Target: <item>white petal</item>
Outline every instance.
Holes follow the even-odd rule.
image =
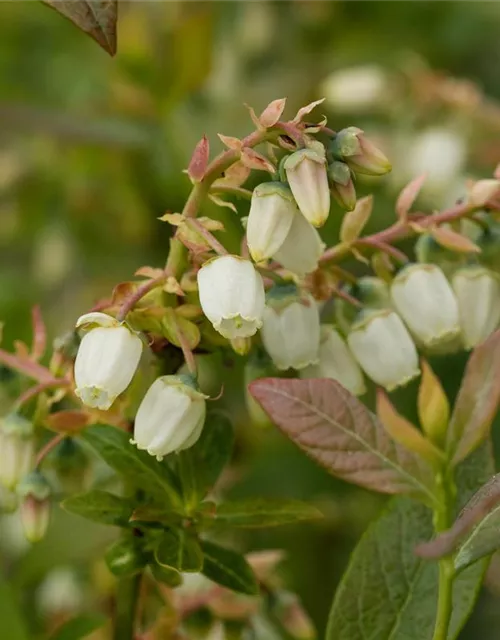
[[[291,194],[288,199],[279,189],[274,192],[269,190],[268,186],[274,183],[264,183],[254,188],[246,230],[247,242],[251,256],[257,262],[271,258],[283,243],[291,227],[295,212],[299,213],[296,207]]]
[[[200,302],[204,313],[218,331],[227,338],[252,336],[261,324],[262,315],[265,304],[265,293],[262,279],[250,261],[241,259],[234,256],[224,256],[208,262],[198,271],[198,282]]]
[[[498,277],[487,269],[480,267],[467,267],[456,272],[452,280],[452,285],[458,302],[461,326],[464,344],[467,349],[471,348],[484,341],[498,326],[500,322],[500,281]]]
[[[281,264],[286,269],[299,276],[303,276],[316,270],[318,266],[318,262],[323,252],[325,247],[317,230],[300,214],[296,214],[287,236],[280,248],[274,255],[275,260]]]
[[[391,287],[391,295],[395,307],[413,334],[426,346],[432,346],[438,343],[450,340],[458,335],[460,331],[458,305],[452,289],[441,269],[435,265],[417,264],[406,268],[399,273],[393,281]]]
[[[75,363],[75,376],[76,388],[75,392],[82,401],[89,406],[105,410],[109,408],[117,396],[123,392],[129,385],[136,370],[142,353],[142,342],[138,336],[123,325],[117,327],[105,328],[101,327],[93,329],[84,336],[80,345]]]
[[[297,301],[292,302],[283,308],[277,309],[267,306],[264,312],[263,325],[261,331],[263,343],[267,351],[278,368],[284,370],[290,368],[301,369],[317,361],[320,335],[320,325],[318,309],[313,299],[309,297],[308,304],[303,304]]]
[[[390,390],[406,384],[420,373],[417,352],[414,344],[404,324],[396,313],[384,310],[370,313],[364,320],[355,324],[348,336],[348,345],[364,371],[373,381]]]
[[[322,226],[328,217],[330,206],[330,193],[327,174],[326,165],[319,156],[317,160],[313,158],[314,154],[309,154],[307,150],[300,150],[288,158],[284,165],[290,188],[301,212],[309,222],[315,226]],[[294,162],[292,158],[296,154],[302,154],[301,162]]]
[[[317,364],[308,366],[300,372],[300,378],[330,378],[337,381],[341,384],[349,391],[355,395],[363,395],[366,391],[366,387],[361,369],[353,355],[339,333],[331,327],[322,327],[322,338],[320,343],[319,356],[319,361]]]

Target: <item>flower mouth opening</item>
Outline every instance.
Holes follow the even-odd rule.
[[[262,320],[238,314],[233,314],[223,318],[214,326],[219,333],[228,339],[248,337],[253,336],[262,326]]]
[[[116,397],[110,395],[105,389],[97,386],[88,386],[75,389],[75,393],[80,400],[87,406],[101,410],[108,410],[111,406],[115,398]]]

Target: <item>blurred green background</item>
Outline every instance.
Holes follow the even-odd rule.
[[[488,177],[500,159],[500,80],[500,4],[491,2],[317,2],[310,0],[235,2],[139,2],[120,5],[118,55],[113,59],[62,17],[37,2],[0,2],[0,318],[4,322],[3,347],[9,349],[16,338],[29,340],[29,309],[39,302],[53,338],[71,327],[75,319],[143,264],[162,266],[168,246],[169,226],[156,221],[166,210],[179,211],[190,187],[184,174],[192,149],[203,133],[211,137],[213,154],[222,148],[216,133],[242,137],[252,126],[243,102],[259,111],[272,99],[288,96],[287,116],[309,101],[325,96],[325,104],[316,111],[326,114],[333,129],[352,124],[367,129],[394,162],[394,173],[386,180],[359,184],[359,194],[376,193],[376,208],[368,232],[393,222],[395,196],[408,179],[428,170],[429,177],[420,202],[430,210],[452,204],[463,192],[466,177]],[[233,496],[282,495],[314,501],[325,513],[325,522],[248,535],[239,541],[245,549],[284,548],[288,555],[282,571],[288,587],[299,594],[322,635],[334,588],[346,565],[350,551],[384,500],[329,478],[273,429],[261,429],[249,421],[239,380],[225,391],[236,418],[238,438],[233,473],[225,484]],[[0,637],[9,640],[41,636],[45,619],[59,609],[99,608],[112,582],[98,562],[110,534],[81,520],[57,514],[47,539],[35,548],[27,547],[12,515],[0,519],[0,549],[4,578],[0,585]],[[500,636],[499,592],[500,575],[494,564],[473,619],[460,638],[491,640]],[[205,214],[224,218],[228,242],[236,248],[242,231],[238,216],[210,204]],[[435,362],[451,395],[455,394],[464,357]],[[330,217],[324,237],[333,242],[341,215]],[[414,388],[396,398],[411,414]],[[237,201],[239,214],[246,215],[248,204]],[[6,393],[0,401],[7,409]]]

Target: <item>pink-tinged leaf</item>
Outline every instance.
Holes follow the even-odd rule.
[[[260,123],[263,127],[268,128],[274,126],[279,120],[285,108],[286,102],[286,98],[278,99],[273,101],[264,109],[259,118]]]
[[[389,436],[376,416],[338,383],[329,379],[313,379],[309,380],[265,378],[252,382],[249,387],[250,392],[280,429],[307,454],[332,474],[345,480],[379,492],[392,494],[410,493],[432,503],[435,499],[433,488],[434,482],[431,467],[417,456],[394,442]]]
[[[187,172],[192,181],[197,182],[201,181],[205,174],[208,163],[210,149],[208,137],[205,136],[197,143],[190,161]]]
[[[223,177],[216,180],[213,184],[213,188],[215,189],[219,186],[230,186],[237,187],[242,185],[249,177],[251,170],[241,162],[236,162],[226,170]]]
[[[473,242],[468,238],[447,227],[435,227],[430,230],[430,234],[438,244],[449,250],[461,253],[478,253],[482,250]]]
[[[447,434],[447,452],[454,465],[461,461],[483,441],[487,438],[491,425],[497,411],[500,400],[500,330],[498,330],[484,342],[475,348],[468,360],[461,386],[456,400]]]
[[[495,550],[500,546],[500,473],[490,479],[485,485],[478,490],[465,506],[450,529],[442,533],[430,542],[422,543],[416,547],[415,552],[418,556],[427,559],[437,559],[451,554],[461,545],[461,552],[465,549],[470,551],[475,550],[474,560]]]
[[[114,56],[116,52],[117,41],[116,36],[117,12],[118,0],[41,0],[46,4],[51,7],[74,23],[78,28],[86,33],[94,39],[105,51]]]
[[[14,340],[14,343],[13,343],[16,356],[22,359],[29,359],[31,358],[30,353],[30,351],[28,347],[23,341],[19,340]]]
[[[414,179],[405,186],[400,193],[396,203],[396,212],[399,219],[405,222],[406,217],[417,197],[427,177],[427,173],[422,175]]]
[[[220,134],[217,134],[219,138],[225,146],[232,150],[240,150],[242,146],[242,144],[241,140],[235,137],[227,136],[224,135],[219,133]]]
[[[292,121],[294,123],[298,123],[302,121],[304,117],[313,111],[315,107],[323,103],[326,98],[323,98],[316,101],[312,102],[305,106],[299,109],[296,115]]]
[[[246,104],[245,105],[245,106],[248,110],[252,121],[255,126],[258,130],[262,130],[262,126],[258,117],[255,112],[255,111],[250,105]]]
[[[237,213],[237,209],[235,205],[232,202],[225,200],[219,196],[218,196],[214,194],[209,194],[209,198],[212,202],[218,206],[230,209],[231,210],[236,213]]]
[[[40,307],[38,305],[32,308],[33,341],[31,354],[33,359],[38,360],[44,355],[46,347],[46,338],[47,340],[46,328],[41,313]]]
[[[53,381],[54,377],[50,371],[45,367],[27,357],[22,357],[10,353],[0,349],[0,362],[6,366],[42,383]]]
[[[155,268],[148,266],[143,266],[136,271],[134,275],[138,276],[142,276],[149,279],[155,279],[160,278],[165,275],[165,271],[160,268]]]
[[[252,149],[248,147],[242,148],[241,157],[241,162],[247,167],[251,169],[264,171],[268,171],[269,173],[274,174],[276,170],[274,166],[266,157]]]
[[[138,283],[128,281],[120,283],[114,287],[112,294],[112,304],[117,305],[121,304],[133,295],[138,287]]]

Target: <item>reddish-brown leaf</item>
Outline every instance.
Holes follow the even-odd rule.
[[[304,117],[313,111],[315,107],[323,103],[326,98],[323,98],[312,102],[305,106],[299,109],[292,122],[294,123],[298,123],[302,121]]]
[[[32,308],[32,316],[33,338],[31,355],[33,359],[38,360],[44,355],[46,347],[46,341],[47,337],[45,324],[42,317],[40,307],[37,305]]]
[[[408,493],[424,498],[428,502],[434,500],[432,471],[428,464],[393,441],[375,415],[338,383],[328,379],[315,379],[309,380],[265,378],[252,382],[249,387],[251,393],[281,430],[312,458],[334,475],[367,488],[389,494]]]
[[[455,404],[447,434],[447,452],[455,465],[461,461],[487,437],[492,422],[497,411],[500,400],[500,330],[498,330],[483,343],[475,348],[468,361],[460,389]]]
[[[116,52],[117,40],[116,35],[117,13],[118,0],[41,0],[46,4],[70,20],[80,29],[90,36],[107,52],[113,56]]]
[[[471,499],[462,510],[452,527],[429,542],[418,545],[415,550],[416,555],[426,559],[437,559],[453,553],[463,540],[466,535],[470,532],[496,508],[500,505],[500,473],[490,479]]]
[[[77,433],[90,424],[91,419],[89,415],[83,411],[75,410],[68,410],[50,414],[45,421],[45,425],[52,430],[61,433],[73,434]]]
[[[396,203],[396,212],[399,219],[404,221],[419,193],[426,179],[427,175],[423,174],[410,182],[404,187],[400,193]]]
[[[431,236],[443,247],[455,252],[464,253],[479,253],[480,249],[472,240],[449,228],[445,227],[433,227],[430,231]]]
[[[208,137],[204,136],[196,145],[187,170],[189,176],[193,181],[198,182],[202,180],[204,176],[208,163],[210,150]]]

